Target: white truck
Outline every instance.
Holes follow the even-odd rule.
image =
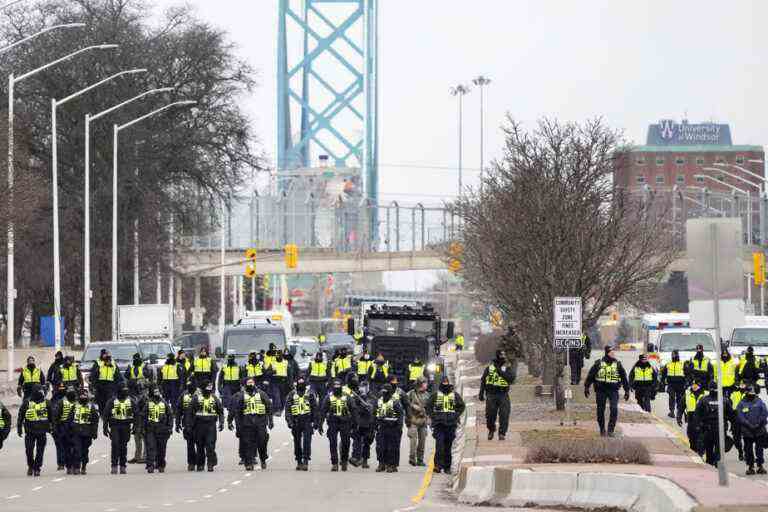
[[[268,322],[275,325],[281,326],[285,332],[286,339],[294,337],[293,326],[293,315],[286,309],[272,310],[245,311],[244,315],[236,323],[236,325],[246,325],[250,322],[255,322],[264,323]]]
[[[137,305],[118,305],[118,339],[113,341],[159,339],[170,340],[173,336],[173,313],[169,304],[141,304]]]
[[[768,316],[746,316],[744,324],[733,329],[729,343],[729,352],[735,357],[739,357],[746,351],[747,347],[752,346],[756,355],[763,357],[768,356]]]

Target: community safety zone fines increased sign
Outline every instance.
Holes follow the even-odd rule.
[[[554,300],[554,342],[555,348],[579,348],[581,344],[582,328],[581,324],[582,320],[582,303],[580,297],[556,297]]]

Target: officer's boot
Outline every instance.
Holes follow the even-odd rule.
[[[78,467],[74,467],[76,468],[72,468],[72,474],[75,475],[79,475],[80,473],[80,468]]]
[[[361,468],[364,469],[369,469],[370,465],[369,467],[368,461],[367,459],[363,459],[362,461]]]
[[[747,469],[746,471],[746,475],[750,476],[751,475],[755,475],[755,473],[754,466],[750,465]]]
[[[27,476],[33,476],[33,472],[34,472],[32,468],[33,467],[28,467],[27,474]]]
[[[195,465],[193,464],[188,464],[188,466],[187,468],[189,472],[195,471]]]
[[[159,467],[158,468],[159,473],[164,473],[165,471],[165,467],[163,466]]]
[[[214,466],[210,465],[207,468],[208,472],[213,472],[214,470]]]
[[[82,475],[86,475],[87,473],[87,464],[83,463],[81,466],[80,470],[80,474]]]
[[[489,441],[493,439],[495,431],[491,430],[488,431],[488,436],[487,438]]]
[[[762,475],[766,474],[766,470],[764,466],[761,464],[762,465],[758,465],[758,468],[756,472],[758,475]]]
[[[348,463],[346,462],[342,462],[341,465],[341,471],[346,472],[348,469]]]
[[[146,470],[147,468],[147,473],[151,473],[150,474],[154,473],[154,466],[152,464],[148,464]]]
[[[115,475],[118,474],[118,467],[113,465],[112,467],[111,465],[111,474]]]
[[[67,467],[66,470],[66,474],[68,475],[72,475],[73,473],[73,471],[71,467]]]
[[[377,469],[374,471],[379,472],[384,472],[386,469],[386,467],[383,463],[379,463]]]
[[[127,471],[125,466],[120,466],[120,467],[119,471],[121,475],[123,475],[127,474]]]
[[[199,465],[196,467],[196,471],[199,472],[200,472],[204,471],[204,467],[203,465]]]
[[[302,471],[303,469],[303,465],[301,461],[299,461],[297,462],[296,471]]]
[[[333,472],[337,472],[339,471],[339,467],[338,464],[332,464],[332,468],[331,471]]]

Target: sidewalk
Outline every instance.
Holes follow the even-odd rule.
[[[569,406],[576,421],[561,427],[560,413],[556,412],[551,399],[536,399],[525,384],[516,384],[511,392],[512,407],[509,430],[505,441],[488,441],[485,423],[484,404],[476,399],[482,367],[471,359],[472,354],[463,354],[461,388],[466,402],[470,405],[465,437],[466,441],[455,488],[460,490],[466,485],[468,468],[491,467],[510,472],[509,476],[500,476],[500,471],[494,471],[495,478],[512,479],[515,471],[530,472],[544,476],[552,473],[578,475],[601,473],[654,476],[675,484],[698,504],[714,508],[728,506],[766,506],[748,510],[768,510],[768,485],[761,481],[730,475],[730,487],[719,487],[717,470],[703,463],[695,453],[688,449],[686,440],[680,434],[653,416],[640,410],[636,404],[621,402],[617,430],[622,437],[640,442],[646,447],[651,455],[652,465],[586,464],[525,464],[527,451],[526,442],[539,436],[556,435],[558,431],[588,437],[598,435],[594,412],[594,400],[584,400],[582,386],[573,386],[575,400]],[[521,366],[520,381],[527,381]]]

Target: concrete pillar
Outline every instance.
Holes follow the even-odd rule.
[[[202,315],[198,314],[201,309],[201,276],[194,276],[194,299],[193,322],[193,326],[196,330],[200,330],[202,327]]]
[[[231,276],[231,288],[230,293],[232,308],[232,315],[233,323],[237,321],[238,310],[238,306],[237,281],[237,276]]]

